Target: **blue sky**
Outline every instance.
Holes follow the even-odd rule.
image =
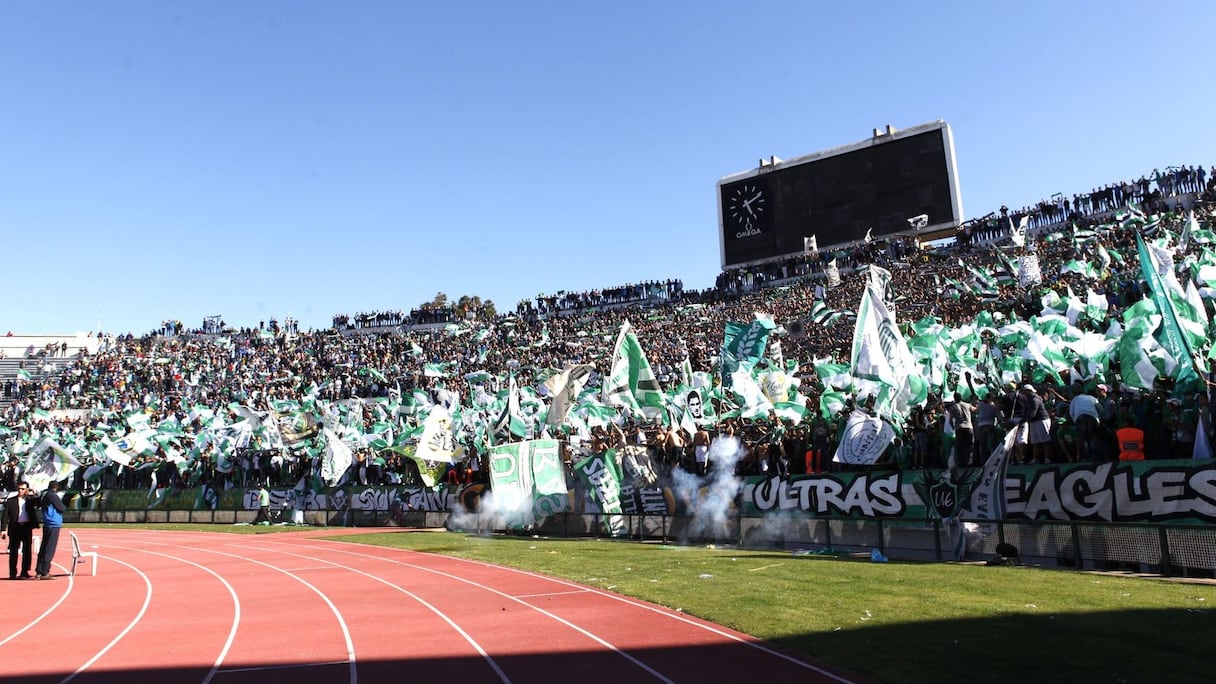
[[[2,244],[0,328],[18,333],[147,332],[168,317],[196,326],[213,313],[238,326],[294,315],[306,329],[328,327],[335,313],[412,308],[441,292],[493,300],[501,311],[541,292],[591,289],[650,279],[681,278],[688,288],[711,287],[719,268],[715,182],[772,155],[789,158],[864,139],[873,128],[946,120],[953,128],[965,215],[975,216],[1175,165],[1215,164],[1211,39],[1216,3],[1179,2],[1152,9],[1134,2],[925,3],[538,1],[512,2],[8,2],[0,15],[0,236]]]

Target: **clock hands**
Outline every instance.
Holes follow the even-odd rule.
[[[756,215],[751,206],[751,204],[759,200],[763,197],[761,192],[757,192],[754,196],[747,200],[742,201],[742,207],[747,210],[750,215],[754,217]]]

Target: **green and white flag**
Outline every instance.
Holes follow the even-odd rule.
[[[44,435],[28,452],[22,477],[35,492],[45,490],[50,482],[66,480],[82,465],[79,460],[56,441]]]
[[[492,439],[497,442],[510,442],[512,436],[519,438],[526,436],[527,432],[527,424],[520,407],[520,394],[514,374],[510,374],[505,400],[501,409],[491,428],[490,434]]]
[[[493,376],[485,370],[468,373],[464,375],[464,379],[472,386],[479,385],[486,385],[492,380]]]
[[[816,301],[813,305],[808,317],[815,323],[824,327],[828,327],[844,315],[841,311],[829,307],[822,301]]]
[[[858,396],[876,395],[875,407],[879,415],[901,421],[910,407],[923,401],[927,393],[927,385],[919,375],[917,365],[899,328],[892,313],[888,309],[875,288],[867,287],[862,295],[853,337],[850,366],[855,381],[862,381],[858,387]]]
[[[1177,369],[1170,375],[1180,382],[1199,382],[1199,377],[1195,367],[1194,354],[1188,339],[1183,331],[1176,306],[1170,292],[1184,296],[1175,278],[1171,284],[1172,268],[1172,259],[1167,266],[1160,249],[1150,251],[1138,233],[1136,239],[1142,273],[1152,293],[1152,297],[1162,318],[1161,345],[1177,364]],[[1167,276],[1163,278],[1162,271],[1167,271]]]
[[[741,367],[756,368],[764,357],[768,338],[775,325],[770,318],[756,314],[754,320],[747,324],[732,322],[726,324],[723,344],[720,355],[720,376],[725,386],[729,387],[735,372]]]
[[[1061,267],[1060,275],[1064,275],[1070,273],[1076,273],[1090,279],[1096,279],[1098,274],[1091,264],[1085,261],[1071,260]]]
[[[453,364],[447,363],[425,363],[423,373],[425,377],[435,377],[444,378],[448,377],[449,367]]]
[[[489,456],[489,472],[495,505],[507,526],[517,530],[553,514],[566,510],[568,497],[564,471],[560,458],[560,449],[557,440],[531,440],[492,447]]]
[[[602,394],[604,403],[623,407],[634,413],[641,413],[651,418],[657,418],[663,412],[663,392],[642,349],[637,337],[628,321],[624,321],[614,346],[609,375],[604,380]]]
[[[155,454],[156,448],[150,438],[154,432],[149,430],[133,432],[113,441],[106,439],[102,440],[105,455],[112,461],[124,466],[129,466],[133,458],[141,456],[149,456]]]
[[[1095,292],[1092,288],[1088,288],[1085,312],[1087,317],[1096,322],[1101,323],[1106,319],[1109,308],[1109,301],[1105,295]]]
[[[621,489],[623,481],[622,472],[617,453],[610,449],[603,453],[590,456],[574,465],[575,473],[592,499],[599,507],[600,511],[605,517],[603,521],[614,536],[626,534],[627,526],[622,515]]]
[[[850,365],[834,363],[829,359],[824,359],[816,359],[813,367],[816,374],[820,379],[824,386],[841,390],[850,389],[853,385],[853,378],[850,372]]]
[[[17,370],[17,380],[27,382],[32,380],[32,376],[30,372],[22,367]]]
[[[819,407],[821,416],[825,419],[829,420],[834,418],[844,411],[848,397],[845,393],[833,390],[825,390],[820,396]]]

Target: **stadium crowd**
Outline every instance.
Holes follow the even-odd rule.
[[[536,390],[555,369],[591,363],[601,377],[609,372],[614,340],[624,321],[631,323],[661,386],[673,387],[687,372],[716,374],[724,325],[764,314],[780,326],[770,342],[790,364],[807,404],[805,420],[730,417],[718,421],[706,435],[733,434],[748,446],[738,474],[795,474],[844,468],[831,461],[850,412],[871,407],[872,397],[826,412],[820,399],[831,389],[819,375],[826,363],[849,363],[855,316],[871,264],[889,270],[891,303],[906,334],[915,337],[924,321],[949,327],[1029,320],[1071,293],[1092,291],[1107,302],[1108,318],[1074,317],[1081,331],[1101,332],[1148,295],[1137,254],[1136,235],[1175,237],[1185,277],[1215,295],[1196,267],[1213,243],[1201,235],[1216,227],[1216,168],[1184,167],[1011,212],[1006,209],[963,227],[954,245],[922,250],[914,238],[881,240],[722,273],[713,289],[687,290],[675,279],[521,301],[515,312],[470,322],[451,305],[335,316],[333,329],[299,332],[295,325],[190,332],[173,320],[151,334],[109,336],[96,354],[83,354],[67,369],[19,378],[0,417],[0,443],[9,454],[0,470],[0,489],[12,490],[21,476],[22,454],[40,434],[85,447],[70,488],[159,486],[285,484],[319,473],[318,457],[277,449],[242,448],[230,462],[204,444],[185,468],[181,454],[156,443],[121,466],[108,460],[97,445],[121,437],[123,416],[144,413],[152,426],[170,421],[186,446],[212,415],[270,414],[278,402],[370,400],[424,394],[426,403],[450,405],[458,395],[474,393],[472,375],[490,392],[502,391],[508,372]],[[1108,375],[1096,377],[1079,358],[1071,369],[1047,369],[1028,361],[1013,378],[956,372],[909,413],[878,467],[937,467],[978,464],[1013,425],[1034,425],[1014,462],[1061,463],[1129,458],[1118,429],[1141,430],[1141,458],[1189,458],[1213,438],[1208,388],[1176,385],[1164,374],[1150,387],[1136,387],[1113,354]],[[666,422],[623,414],[615,423],[594,426],[587,436],[559,429],[551,435],[566,442],[568,455],[627,442],[647,444],[659,469],[705,470],[696,450],[707,437]],[[356,444],[349,480],[364,483],[419,483],[418,464],[400,454]],[[483,446],[468,444],[468,460],[450,469],[448,481],[461,482],[484,477]],[[986,329],[984,339],[998,361],[1021,351]],[[1035,255],[1042,281],[1014,267],[1018,256]],[[366,401],[358,418],[369,435],[381,419]],[[1141,221],[1123,214],[1130,203],[1144,207]],[[839,285],[828,286],[829,263],[841,274]],[[402,414],[403,429],[418,428],[416,418]],[[1023,215],[1030,231],[1017,233]]]

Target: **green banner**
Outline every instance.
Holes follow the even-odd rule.
[[[560,448],[557,440],[548,439],[511,443],[493,447],[490,452],[489,467],[494,505],[508,527],[519,529],[535,524],[537,519],[566,509],[567,492],[564,473],[560,458]]]

